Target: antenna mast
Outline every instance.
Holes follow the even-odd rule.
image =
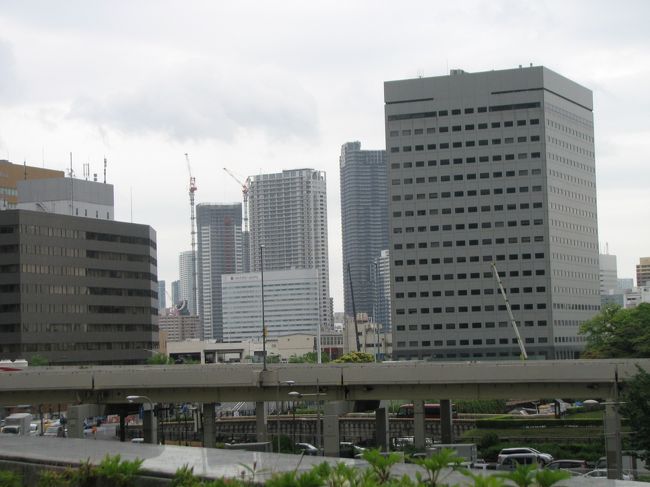
[[[196,252],[195,207],[195,193],[197,189],[195,182],[195,177],[192,176],[190,161],[188,153],[185,154],[189,176],[189,193],[191,212],[191,253],[192,259],[192,298],[194,301],[194,307],[198,308],[197,283],[196,262]],[[195,315],[198,315],[198,309],[194,309]]]
[[[491,266],[493,271],[494,276],[497,282],[505,303],[506,308],[509,315],[510,320],[513,327],[520,350],[522,360],[527,360],[528,357],[522,340],[519,332],[518,327],[513,315],[510,304],[498,273],[495,262],[491,262]]]
[[[107,160],[105,156],[104,159],[104,184],[106,184],[106,180],[107,166]]]

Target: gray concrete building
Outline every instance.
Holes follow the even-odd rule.
[[[251,268],[253,272],[260,272],[260,246],[264,244],[264,270],[317,269],[319,282],[319,309],[321,329],[330,329],[332,317],[329,284],[326,177],[324,172],[311,169],[284,170],[280,173],[251,176],[248,195],[250,231],[250,246]]]
[[[599,254],[599,271],[600,293],[602,295],[613,293],[618,290],[617,265],[617,260],[616,255],[604,254]]]
[[[48,178],[46,179],[28,179],[17,182],[18,203],[17,208],[27,210],[109,220],[114,220],[114,185],[89,180],[70,178]]]
[[[158,347],[156,233],[150,226],[21,210],[0,211],[0,338],[0,356],[9,359],[24,358],[28,360],[35,355],[43,356],[52,364],[94,364],[99,365],[144,363]]]
[[[394,357],[400,359],[426,358],[436,360],[517,358],[520,353],[490,266],[496,264],[531,359],[575,358],[585,345],[578,326],[600,309],[594,138],[591,91],[544,67],[532,67],[476,73],[454,70],[447,76],[385,82],[386,147],[389,157],[391,274],[392,278]]]
[[[375,258],[379,257],[381,251],[388,248],[388,195],[386,154],[384,150],[361,150],[361,143],[356,141],[343,144],[339,160],[340,176],[343,272],[344,280],[344,310],[347,316],[353,316],[350,287],[349,266],[355,301],[356,312],[374,316],[375,306],[372,284],[372,265]]]
[[[197,207],[197,244],[198,308],[203,330],[203,339],[223,340],[222,275],[243,272],[242,217],[242,203],[225,204],[201,203]]]

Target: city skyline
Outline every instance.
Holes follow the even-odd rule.
[[[197,181],[197,202],[241,202],[241,188],[216,169],[225,166],[240,176],[308,166],[328,172],[328,211],[331,291],[337,311],[344,309],[338,171],[339,146],[349,140],[362,140],[365,147],[384,148],[382,83],[387,80],[447,74],[450,67],[475,72],[533,64],[547,66],[594,90],[600,252],[607,241],[618,258],[619,276],[633,277],[639,258],[649,255],[650,229],[637,223],[650,217],[650,197],[645,190],[650,124],[645,116],[649,103],[644,87],[650,77],[647,60],[650,39],[642,24],[650,9],[644,2],[629,2],[627,7],[610,12],[605,2],[539,2],[514,5],[508,2],[470,2],[468,7],[415,2],[412,9],[358,2],[343,19],[331,4],[263,7],[246,4],[220,7],[193,1],[181,9],[164,3],[152,19],[148,5],[116,5],[109,7],[73,2],[64,7],[35,2],[8,4],[0,16],[0,61],[6,72],[0,84],[0,158],[67,171],[71,151],[75,173],[81,175],[83,162],[102,177],[104,155],[108,158],[107,181],[115,186],[115,220],[145,223],[158,230],[160,279],[176,280],[177,254],[190,248],[188,177],[183,154],[188,151]],[[373,28],[358,36],[359,18],[373,18]],[[337,25],[343,41],[331,42],[326,25]],[[427,12],[447,20],[431,30]],[[635,227],[635,239],[626,238]]]

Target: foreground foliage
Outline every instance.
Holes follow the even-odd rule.
[[[639,367],[636,376],[631,380],[626,381],[622,401],[623,405],[621,409],[622,414],[628,418],[632,430],[631,439],[631,445],[635,450],[644,451],[644,458],[646,462],[650,461],[650,374]]]
[[[240,478],[225,478],[206,480],[194,475],[193,469],[187,466],[178,469],[171,482],[171,487],[251,487],[261,485],[268,487],[437,487],[446,486],[445,480],[453,472],[463,473],[467,480],[459,484],[480,487],[504,487],[508,486],[535,487],[550,487],[569,477],[568,473],[560,471],[537,470],[530,466],[521,466],[512,472],[494,475],[484,475],[472,472],[461,465],[462,458],[458,457],[453,450],[445,449],[425,458],[410,458],[411,462],[422,468],[413,479],[405,475],[398,477],[392,469],[402,459],[401,455],[394,453],[382,453],[377,450],[365,450],[362,458],[368,462],[368,468],[361,468],[357,465],[349,465],[342,462],[335,465],[323,462],[306,471],[298,472],[299,460],[294,471],[273,474],[268,478],[267,473],[259,471],[255,462],[252,467],[243,465]],[[37,487],[131,487],[136,485],[141,471],[142,460],[137,459],[133,461],[123,460],[118,456],[106,456],[98,466],[92,466],[88,460],[75,469],[69,468],[62,471],[44,470],[40,472]],[[23,485],[20,475],[12,472],[0,471],[0,487],[19,487]]]

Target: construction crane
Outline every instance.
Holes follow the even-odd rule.
[[[243,182],[228,169],[224,167],[223,170],[233,179],[239,184],[240,184],[242,189],[243,203],[243,210],[244,214],[243,219],[244,232],[249,232],[248,215],[248,198],[249,186],[250,178],[247,178],[245,182]]]
[[[491,266],[493,271],[493,274],[497,282],[505,303],[506,308],[509,315],[510,320],[513,327],[520,350],[522,360],[527,360],[528,357],[526,352],[525,347],[520,335],[517,324],[514,318],[508,298],[497,270],[495,262],[491,262]]]
[[[194,306],[198,306],[196,266],[196,236],[195,213],[195,193],[197,189],[195,178],[192,174],[190,161],[188,153],[185,153],[185,157],[189,176],[189,193],[191,212],[191,233],[192,279],[192,298]],[[192,310],[195,314],[199,314],[197,309]]]

